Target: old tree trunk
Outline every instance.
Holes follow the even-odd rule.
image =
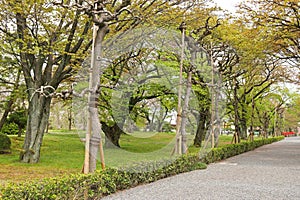
[[[35,15],[27,12],[25,8],[13,9],[10,5],[7,16],[12,18],[11,23],[15,23],[16,30],[14,34],[7,32],[4,33],[9,37],[16,48],[13,52],[13,57],[19,58],[20,64],[26,83],[28,99],[28,115],[25,140],[20,156],[20,161],[27,163],[38,163],[40,156],[40,151],[45,130],[47,126],[49,117],[51,99],[55,96],[55,92],[61,82],[67,79],[71,76],[73,71],[81,62],[78,58],[77,54],[83,57],[90,46],[90,41],[83,40],[90,31],[91,24],[91,20],[83,17],[81,11],[55,6],[51,7],[53,15],[57,15],[59,23],[49,26],[49,10],[45,9],[46,6],[29,2],[27,6],[35,7]],[[67,15],[72,14],[71,24]],[[21,2],[17,2],[15,6],[19,8]],[[80,31],[80,37],[76,34]],[[31,26],[35,24],[38,26]]]
[[[26,131],[25,140],[23,148],[23,150],[21,153],[20,158],[22,162],[31,163],[35,163],[39,161],[40,155],[40,151],[44,134],[44,131],[48,123],[49,116],[50,112],[50,107],[51,99],[39,94],[35,94],[31,101],[29,102],[28,115],[27,127]]]

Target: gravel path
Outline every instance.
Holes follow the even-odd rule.
[[[153,183],[140,186],[102,198],[106,200],[185,200],[216,200],[235,199],[240,200],[244,199],[271,200],[300,200],[300,137],[290,137],[282,141],[261,147],[253,151],[249,152],[230,158],[218,163],[210,164],[206,170],[199,170],[174,176],[169,178],[163,179]]]

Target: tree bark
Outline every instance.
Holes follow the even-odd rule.
[[[21,137],[22,135],[22,127],[18,126],[18,137]]]
[[[235,79],[234,95],[234,121],[235,131],[234,136],[233,140],[234,138],[234,143],[240,143],[240,132],[241,134],[240,125],[240,121],[239,108],[239,104],[238,104],[239,102],[237,94],[237,84]]]
[[[182,111],[182,117],[180,129],[181,134],[182,138],[182,151],[181,149],[182,154],[186,154],[187,152],[187,139],[186,126],[188,118],[188,110],[190,98],[192,84],[191,82],[192,76],[192,72],[190,71],[189,70],[187,80],[186,91],[184,99],[184,103]]]
[[[39,161],[40,157],[40,151],[44,134],[44,131],[48,123],[49,116],[50,112],[50,108],[51,98],[47,98],[44,96],[37,93],[36,93],[29,103],[28,114],[27,126],[25,139],[24,143],[23,150],[20,155],[20,158],[21,162],[28,163],[36,163]]]
[[[100,143],[101,141],[101,124],[99,119],[98,108],[98,104],[100,89],[100,77],[103,73],[102,52],[103,48],[102,44],[104,40],[104,38],[108,31],[108,24],[104,23],[98,26],[98,30],[96,30],[96,26],[94,24],[94,31],[93,35],[94,39],[93,46],[93,52],[91,60],[91,68],[89,84],[89,88],[88,107],[89,105],[88,112],[88,118],[86,138],[85,150],[84,173],[94,172],[96,168],[96,161]],[[102,164],[104,167],[105,165],[103,162]],[[102,151],[102,149],[99,150]]]
[[[117,123],[115,123],[111,126],[110,126],[104,122],[102,122],[102,129],[106,137],[105,144],[105,145],[107,148],[116,147],[120,147],[119,140],[121,135],[124,134],[123,130],[121,129]]]
[[[71,131],[72,129],[72,103],[70,103],[70,107],[68,109],[68,130]]]
[[[263,137],[268,138],[268,131],[270,120],[268,113],[264,112],[263,117],[263,121],[262,119],[263,123],[262,129],[263,135]]]
[[[0,121],[0,130],[1,130],[7,120],[8,114],[10,113],[12,106],[14,102],[13,95],[11,95],[9,100],[6,105],[6,107]]]
[[[6,121],[8,116],[12,109],[13,104],[15,101],[16,100],[14,92],[19,88],[19,83],[21,72],[21,70],[18,70],[17,77],[14,84],[14,88],[12,92],[9,97],[9,99],[6,105],[6,107],[0,121],[0,130],[1,130]]]
[[[199,114],[199,122],[198,120],[196,135],[194,139],[194,146],[199,147],[203,146],[202,145],[202,142],[204,139],[207,128],[206,130],[206,123],[209,117],[208,110],[206,109],[207,110],[203,110],[199,112],[200,116]]]
[[[157,126],[156,131],[159,132],[163,132],[163,126],[169,110],[167,109],[169,108],[164,107],[161,105],[159,112],[159,117],[157,117]]]
[[[247,112],[246,108],[247,104],[245,103],[242,103],[241,106],[242,107],[241,110],[242,114],[240,115],[242,115],[240,120],[241,130],[241,139],[242,139],[246,140],[247,138]],[[245,102],[245,100],[243,101]]]

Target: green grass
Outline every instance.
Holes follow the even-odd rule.
[[[28,164],[19,162],[19,153],[23,145],[24,137],[19,138],[16,136],[10,136],[12,143],[12,153],[8,154],[0,155],[0,161],[1,165],[0,170],[0,178],[1,182],[8,181],[15,181],[33,179],[37,179],[45,177],[58,176],[62,174],[78,172],[82,169],[84,152],[84,145],[80,141],[77,134],[59,134],[51,133],[45,135],[41,151],[41,158],[39,163],[35,164]]]
[[[148,133],[138,132],[140,133],[136,133],[133,135],[123,135],[121,136],[120,145],[122,148],[128,151],[138,153],[147,153],[159,150],[160,149],[171,143],[173,143],[173,140],[175,136],[174,134],[166,133],[156,133],[158,134],[152,133]]]
[[[83,166],[84,156],[84,143],[80,141],[79,135],[76,131],[52,130],[49,134],[45,134],[41,151],[41,155],[40,162],[36,164],[27,164],[19,162],[19,153],[22,148],[24,137],[10,136],[12,143],[12,153],[8,154],[0,155],[0,183],[3,183],[7,181],[21,181],[31,179],[38,179],[48,177],[59,176],[63,174],[81,172]],[[137,132],[133,134],[122,135],[120,141],[121,149],[117,148],[111,149],[104,149],[105,155],[105,162],[108,167],[118,167],[131,165],[135,163],[144,161],[147,162],[155,160],[170,159],[175,145],[175,133],[147,133]],[[233,137],[224,135],[220,136],[219,145],[230,144]],[[191,146],[194,136],[188,136],[188,143],[190,144],[189,153],[199,152],[202,149]],[[208,143],[207,148],[210,148],[210,143]],[[100,168],[100,164],[98,164],[98,168]]]
[[[114,167],[122,167],[126,166],[131,165],[138,162],[146,162],[156,160],[168,159],[171,158],[172,151],[175,145],[175,134],[163,133],[156,133],[158,134],[150,133],[143,133],[139,132],[132,135],[122,135],[120,139],[120,143],[121,149],[105,149],[106,165]]]

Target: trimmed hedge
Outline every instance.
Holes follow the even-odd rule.
[[[222,160],[233,156],[241,154],[245,152],[253,150],[258,147],[275,142],[276,142],[281,140],[285,138],[283,136],[279,136],[279,137],[268,138],[268,139],[263,138],[260,140],[255,140],[252,142],[243,142],[235,144],[230,144],[217,148],[215,148],[208,152],[207,153],[201,160],[203,162],[207,164]]]
[[[158,162],[146,163],[141,163],[138,165],[120,169],[109,168],[104,171],[98,171],[92,174],[85,175],[83,174],[76,174],[69,176],[65,176],[61,178],[50,178],[39,181],[26,182],[15,184],[17,183],[10,183],[0,189],[0,197],[8,200],[19,199],[17,200],[26,199],[34,200],[49,199],[84,199],[84,197],[88,197],[90,199],[97,199],[115,192],[119,190],[127,189],[140,184],[149,183],[173,175],[198,169],[206,169],[206,164],[199,162],[199,158],[195,156],[183,156],[173,160],[167,160]]]
[[[54,199],[97,199],[115,192],[119,190],[127,189],[138,185],[148,183],[167,177],[181,173],[199,169],[205,169],[207,165],[202,162],[210,163],[224,159],[244,152],[252,150],[257,147],[283,139],[283,137],[277,137],[279,138],[274,138],[259,140],[252,142],[247,142],[236,144],[228,145],[218,148],[213,149],[204,156],[201,159],[198,154],[192,155],[185,155],[173,160],[167,160],[156,162],[143,163],[125,168],[119,169],[110,168],[103,171],[98,171],[92,174],[85,175],[81,174],[77,174],[66,176],[59,178],[50,178],[39,181],[17,183],[10,183],[0,188],[0,197],[5,200],[22,199],[39,200],[43,199],[47,200]]]

